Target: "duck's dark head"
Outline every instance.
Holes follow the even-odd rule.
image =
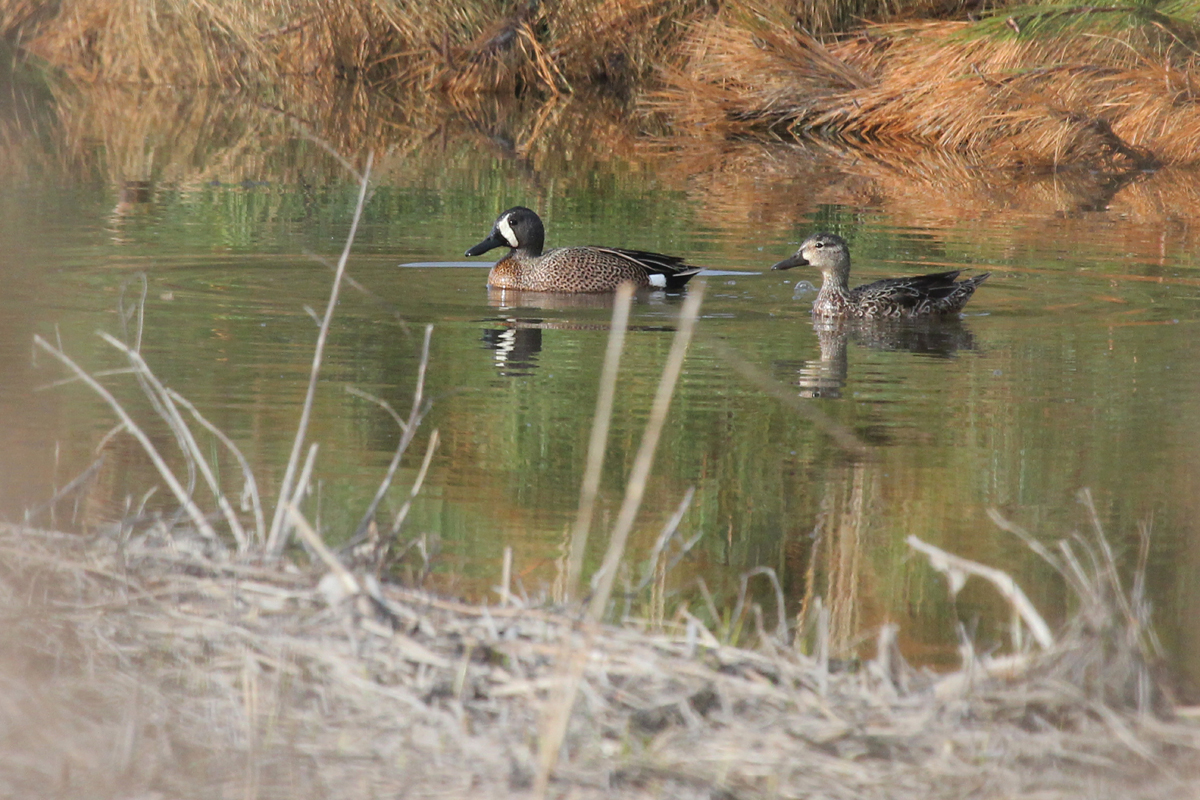
[[[523,251],[533,256],[541,255],[544,243],[544,229],[541,221],[537,214],[529,208],[518,206],[504,211],[497,219],[488,238],[467,250],[465,255],[469,257],[478,256],[500,246]]]
[[[835,234],[824,232],[809,236],[793,255],[773,265],[772,270],[784,270],[799,266],[813,266],[825,273],[844,270],[848,271],[850,262],[848,246],[845,240]]]

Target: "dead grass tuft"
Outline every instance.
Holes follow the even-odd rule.
[[[1000,39],[967,37],[971,23],[931,23],[870,26],[858,35],[827,43],[771,26],[771,37],[726,18],[694,27],[685,66],[667,76],[668,88],[657,96],[656,109],[667,111],[682,132],[730,133],[764,131],[838,136],[851,141],[882,143],[908,141],[953,152],[986,154],[993,165],[1131,164],[1136,167],[1194,162],[1200,143],[1200,116],[1194,79],[1195,57],[1179,48],[1160,56],[1133,32],[1125,37],[1075,37],[1055,39]]]
[[[9,610],[2,624],[5,746],[0,749],[0,784],[7,795],[33,797],[131,796],[154,791],[182,798],[251,794],[302,798],[352,794],[509,796],[532,785],[538,744],[537,724],[584,636],[573,617],[527,608],[471,606],[391,586],[378,587],[362,574],[363,594],[347,594],[338,581],[300,565],[257,566],[183,533],[152,529],[127,538],[74,536],[6,526],[0,529],[0,592]],[[843,798],[874,796],[886,785],[889,798],[959,797],[984,784],[1000,795],[1040,790],[1062,798],[1179,797],[1200,790],[1200,733],[1194,724],[1136,715],[1066,683],[1061,668],[1050,678],[995,680],[978,671],[971,682],[913,672],[897,659],[885,634],[880,657],[855,672],[829,672],[826,665],[764,639],[758,651],[721,646],[688,617],[677,617],[662,634],[602,626],[588,633],[580,696],[549,793],[579,797],[755,796],[763,792]],[[1068,634],[1042,663],[1053,665],[1078,655]]]

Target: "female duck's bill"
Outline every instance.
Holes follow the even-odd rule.
[[[530,209],[518,206],[507,210],[498,217],[488,237],[465,252],[468,257],[478,256],[498,247],[507,247],[511,251],[495,264],[489,274],[488,285],[494,288],[527,291],[579,293],[611,292],[624,283],[633,283],[636,287],[680,289],[701,269],[687,264],[680,258],[651,252],[601,247],[566,247],[544,251],[544,228],[538,215]]]

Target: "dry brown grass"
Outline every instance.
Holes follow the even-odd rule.
[[[1124,38],[1079,36],[1041,39],[970,38],[968,23],[931,23],[870,26],[858,35],[825,43],[769,24],[760,32],[729,13],[714,20],[695,25],[686,47],[687,64],[668,76],[669,87],[657,96],[654,107],[668,112],[681,132],[729,134],[751,131],[833,134],[851,141],[878,143],[910,142],[953,152],[985,154],[993,165],[1057,166],[1074,163],[1125,163],[1140,167],[1156,163],[1192,163],[1200,153],[1200,107],[1195,89],[1196,60],[1181,48],[1160,56],[1134,33]]]
[[[158,792],[172,797],[511,796],[530,787],[539,739],[536,727],[583,636],[573,617],[531,609],[471,606],[390,586],[346,598],[335,580],[305,566],[258,567],[178,530],[73,536],[5,526],[0,531],[0,594],[6,602],[0,675],[5,738],[0,749],[0,792],[21,797],[126,797]],[[580,697],[549,794],[583,798],[818,796],[833,798],[958,798],[987,787],[990,796],[1018,796],[1036,790],[1058,798],[1175,798],[1200,791],[1200,733],[1194,723],[1141,715],[1121,702],[1066,683],[1053,665],[1091,645],[1069,635],[1025,678],[1001,680],[913,673],[891,652],[853,672],[836,672],[767,635],[754,651],[720,645],[680,616],[661,633],[603,626],[591,632]]]
[[[843,29],[864,19],[884,20],[955,14],[963,9],[956,3],[826,0],[816,3],[745,0],[713,6],[700,0],[581,0],[535,4],[477,0],[462,4],[400,4],[376,0],[301,0],[120,3],[113,0],[69,0],[53,8],[15,1],[0,7],[0,31],[76,80],[160,84],[276,85],[291,80],[358,78],[410,100],[433,91],[467,104],[483,94],[552,96],[596,85],[634,90],[666,83],[650,102],[687,135],[769,134],[833,134],[855,142],[911,142],[955,152],[986,153],[992,163],[1033,165],[1193,163],[1200,152],[1200,116],[1196,90],[1197,60],[1192,51],[1151,26],[1097,35],[1081,33],[1019,37],[998,35],[994,27],[955,21],[871,23],[849,36],[818,38],[808,33]]]
[[[452,95],[487,93],[515,94],[531,89],[552,94],[570,89],[574,83],[624,83],[646,76],[682,36],[681,22],[704,12],[706,4],[697,0],[585,0],[547,4],[473,0],[469,2],[401,4],[377,0],[271,0],[265,3],[224,0],[125,3],[112,0],[68,0],[53,10],[18,1],[0,6],[0,30],[20,42],[23,49],[61,68],[75,80],[186,85],[269,85],[297,75],[328,78],[356,77],[398,90],[437,89]]]

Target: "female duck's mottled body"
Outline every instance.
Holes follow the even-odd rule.
[[[678,289],[702,269],[686,264],[682,258],[650,252],[600,247],[568,247],[551,249],[543,253],[544,229],[540,218],[530,209],[518,206],[503,212],[498,218],[488,238],[468,250],[465,254],[471,258],[503,245],[511,250],[493,266],[488,277],[488,285],[493,288],[542,292],[594,293],[613,292],[622,283],[632,283],[638,287]]]
[[[924,317],[957,313],[963,308],[974,292],[991,274],[987,272],[958,282],[959,270],[901,278],[884,279],[850,289],[848,285],[850,262],[848,245],[841,237],[828,233],[817,233],[805,240],[794,255],[775,264],[771,269],[782,270],[805,265],[817,267],[822,273],[823,284],[813,305],[813,314],[820,317],[881,319],[892,318]]]

